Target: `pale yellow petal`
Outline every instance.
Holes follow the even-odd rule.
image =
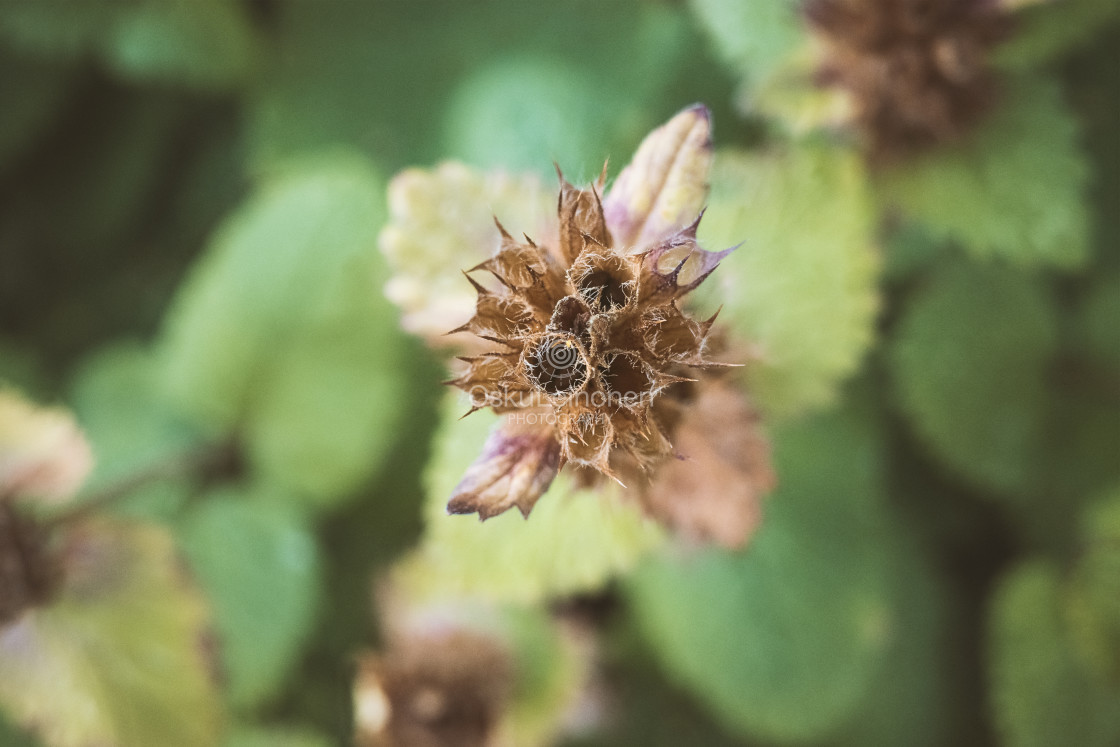
[[[397,174],[388,187],[390,217],[378,240],[393,273],[385,288],[386,296],[403,310],[402,326],[433,344],[448,343],[445,333],[465,323],[474,312],[476,293],[460,272],[487,260],[498,248],[502,237],[494,222],[495,217],[514,235],[526,234],[543,242],[554,241],[556,230],[556,193],[534,175],[478,171],[460,163],[449,162],[432,169],[408,169]]]
[[[708,188],[708,175],[712,160],[710,114],[705,106],[695,105],[680,112],[665,124],[651,132],[642,142],[630,163],[621,173],[604,200],[603,207],[608,227],[616,245],[638,247],[657,241],[686,227],[694,221],[706,201]]]
[[[89,474],[93,464],[92,454],[88,443],[69,412],[56,408],[39,408],[13,391],[0,389],[0,496],[38,499],[50,503],[62,502],[73,496]]]

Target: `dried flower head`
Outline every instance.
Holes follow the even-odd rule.
[[[60,569],[57,556],[49,551],[47,532],[42,525],[18,513],[10,500],[0,499],[0,628],[19,617],[25,610],[48,602],[60,581]]]
[[[822,43],[824,62],[817,75],[821,84],[841,87],[852,95],[855,119],[873,162],[887,162],[939,144],[956,141],[971,131],[992,105],[996,92],[995,76],[987,61],[990,50],[1010,32],[1010,16],[997,0],[808,0],[804,7],[805,18]]]
[[[361,662],[354,694],[358,744],[367,747],[485,747],[490,745],[511,693],[513,670],[510,654],[488,637],[462,630],[402,638],[383,656],[369,656]]]
[[[701,371],[724,365],[710,355],[709,342],[714,319],[694,320],[680,305],[683,297],[703,282],[731,249],[713,253],[700,248],[696,236],[711,158],[709,112],[699,105],[685,110],[649,136],[611,190],[603,196],[606,169],[595,184],[580,190],[560,176],[557,239],[540,244],[527,236],[518,240],[498,222],[498,252],[468,272],[487,271],[497,281],[484,284],[467,274],[478,295],[473,318],[453,332],[470,332],[493,346],[491,351],[464,359],[468,368],[451,383],[471,395],[473,410],[485,407],[509,415],[506,425],[496,430],[452,496],[448,508],[451,513],[478,513],[483,520],[516,506],[526,515],[566,462],[615,478],[650,474],[674,450],[660,400],[676,384],[693,380]]]

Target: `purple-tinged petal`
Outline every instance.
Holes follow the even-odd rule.
[[[629,165],[623,170],[603,201],[603,209],[607,225],[617,246],[641,247],[661,240],[685,227],[702,208],[708,194],[708,176],[712,160],[710,114],[707,107],[695,105],[680,112],[665,124],[651,132],[642,142]]]
[[[696,231],[700,220],[699,216],[691,225],[664,240],[642,254],[642,268],[639,286],[640,300],[668,302],[684,295],[699,286],[718,266],[721,260],[737,248],[733,247],[715,253],[701,249],[696,239]]]
[[[452,514],[478,513],[480,521],[498,515],[515,506],[527,517],[533,506],[551,484],[560,467],[560,445],[550,427],[538,425],[531,426],[508,422],[500,425],[491,432],[483,448],[483,452],[469,468],[455,489],[446,509]]]

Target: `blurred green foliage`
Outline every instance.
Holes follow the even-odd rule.
[[[799,423],[775,434],[777,471],[784,477],[749,553],[708,552],[650,563],[636,571],[630,583],[637,616],[671,672],[700,693],[728,723],[773,741],[805,741],[834,730],[866,695],[889,641],[892,626],[887,577],[885,498],[881,477],[881,445],[874,424],[846,411]]]
[[[353,655],[380,640],[374,584],[392,572],[430,596],[449,591],[534,608],[513,631],[523,668],[516,703],[536,734],[553,729],[575,678],[540,610],[590,608],[600,656],[594,714],[565,738],[570,745],[1111,745],[1120,743],[1120,530],[1120,296],[1119,5],[1113,0],[1030,3],[996,62],[1009,73],[994,112],[974,139],[885,170],[869,170],[849,139],[803,112],[816,104],[796,95],[776,106],[755,106],[796,72],[807,39],[793,3],[740,0],[432,3],[272,0],[0,0],[0,380],[73,410],[95,449],[96,469],[78,499],[153,526],[123,532],[125,582],[95,602],[68,597],[37,619],[33,643],[0,630],[0,677],[0,745],[37,745],[16,724],[41,723],[48,744],[332,745],[350,743]],[[754,543],[742,553],[675,545],[628,505],[560,479],[526,522],[510,513],[485,524],[442,514],[447,493],[483,442],[491,421],[442,396],[442,359],[400,330],[399,313],[381,293],[390,273],[375,245],[386,218],[386,182],[398,169],[456,158],[475,166],[550,175],[554,159],[574,182],[593,178],[609,156],[614,175],[647,131],[694,100],[713,108],[717,159],[701,237],[711,249],[740,243],[700,299],[746,347],[745,384],[764,412],[780,479]],[[181,562],[201,596],[177,587]],[[215,672],[204,672],[195,654],[204,642]]]
[[[1002,94],[1006,100],[972,140],[960,146],[887,171],[878,181],[883,201],[922,221],[931,230],[947,239],[959,242],[965,250],[980,259],[997,256],[1023,266],[1043,264],[1072,269],[1084,263],[1088,252],[1087,206],[1082,201],[1089,168],[1077,146],[1077,123],[1063,102],[1061,90],[1055,83],[1035,74],[1030,80],[1012,80]]]

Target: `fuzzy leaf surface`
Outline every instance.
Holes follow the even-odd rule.
[[[497,416],[483,410],[459,421],[467,405],[455,396],[445,402],[444,416],[426,476],[425,518],[427,525],[420,548],[404,564],[400,571],[400,582],[417,595],[466,594],[501,601],[529,603],[547,598],[601,589],[613,576],[630,570],[642,556],[662,541],[663,533],[653,520],[645,518],[635,502],[624,501],[614,485],[602,490],[579,490],[563,470],[526,519],[513,510],[480,523],[474,516],[447,516],[446,504],[459,480],[475,458]]]
[[[746,361],[749,392],[771,417],[791,416],[831,401],[840,382],[855,371],[874,334],[873,322],[878,305],[877,279],[880,263],[873,238],[873,219],[862,166],[855,153],[808,145],[794,150],[757,155],[728,151],[716,154],[709,206],[700,227],[700,239],[709,248],[743,245],[724,260],[702,290],[707,307],[724,306],[719,319],[755,359]]]
[[[976,259],[1000,258],[1024,267],[1049,266],[1069,270],[1083,266],[1089,255],[1089,221],[1085,197],[1090,168],[1079,146],[1077,121],[1065,104],[1057,82],[1046,78],[1010,80],[998,105],[974,136],[960,145],[942,149],[881,173],[876,183],[881,202],[901,209],[906,215],[922,223],[936,237],[957,241]]]
[[[228,701],[241,710],[257,706],[274,693],[293,664],[313,622],[318,601],[319,559],[315,541],[296,513],[274,501],[230,491],[213,495],[195,507],[185,518],[178,532],[189,564],[213,605],[219,654],[228,682]]]
[[[432,344],[447,343],[446,333],[467,321],[475,311],[476,293],[461,272],[490,258],[499,247],[500,233],[494,223],[495,217],[514,235],[526,234],[542,242],[556,233],[556,193],[537,176],[529,174],[511,174],[497,170],[485,172],[457,162],[445,162],[432,169],[410,168],[395,175],[388,187],[390,217],[378,240],[392,273],[384,292],[404,313],[402,324],[410,332],[423,336]]]
[[[997,589],[991,608],[988,627],[990,684],[995,721],[1004,743],[1012,747],[1046,747],[1057,744],[1075,744],[1087,747],[1104,747],[1120,741],[1120,692],[1092,681],[1077,656],[1061,611],[1064,590],[1057,568],[1045,561],[1031,561],[1017,567]]]
[[[944,265],[913,298],[903,314],[888,349],[889,366],[900,407],[918,436],[944,464],[980,485],[1010,495],[1029,489],[1033,467],[1039,454],[1047,406],[1047,369],[1057,344],[1057,325],[1049,292],[1037,279],[1010,269],[974,266],[962,262]]]
[[[362,158],[341,154],[298,163],[264,181],[256,193],[224,224],[180,291],[165,330],[163,346],[166,385],[179,406],[201,424],[219,432],[240,427],[246,435],[248,452],[254,465],[285,486],[307,494],[316,503],[331,502],[352,489],[377,466],[378,455],[390,441],[401,398],[394,396],[403,378],[398,364],[401,339],[390,305],[382,298],[374,278],[381,273],[375,248],[381,205],[379,183]]]

